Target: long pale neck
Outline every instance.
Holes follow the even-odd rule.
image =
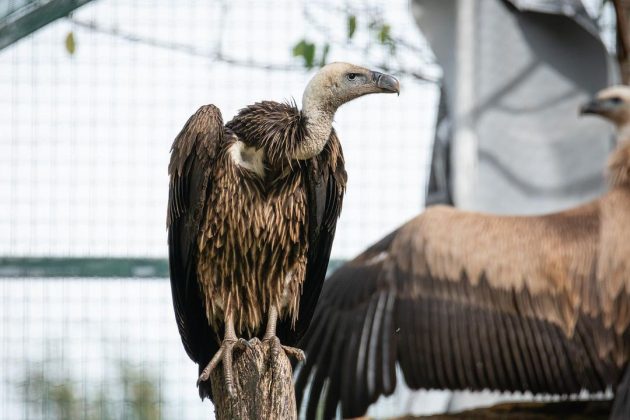
[[[608,162],[608,177],[612,187],[630,187],[630,135],[622,136],[621,129],[618,132],[618,140],[616,148],[609,157]]]
[[[622,143],[630,143],[630,124],[623,124],[623,125],[617,128],[617,141],[620,147]]]
[[[335,111],[329,106],[323,106],[317,101],[310,99],[310,95],[305,94],[303,101],[302,112],[306,119],[306,137],[297,148],[293,158],[301,160],[309,159],[321,153],[329,139],[332,128],[332,124]]]

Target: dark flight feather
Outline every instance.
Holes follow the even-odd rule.
[[[205,204],[206,191],[210,186],[210,171],[217,152],[223,141],[223,124],[220,112],[216,107],[210,105],[201,108],[189,119],[174,141],[171,151],[172,155],[169,170],[171,176],[167,217],[171,287],[177,323],[183,344],[190,358],[199,363],[210,360],[204,356],[208,351],[203,350],[204,342],[214,342],[204,311],[196,276],[198,252],[196,242],[197,230]]]

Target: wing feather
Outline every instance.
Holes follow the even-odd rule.
[[[341,389],[341,381],[329,380],[326,397],[325,396],[324,418],[330,418],[335,417]],[[343,358],[343,341],[335,337],[333,348],[332,359],[328,368],[327,377],[332,379],[342,369],[341,362]],[[340,317],[339,321],[336,324],[340,326],[339,330],[343,331],[347,321],[345,317]]]
[[[197,243],[202,216],[206,207],[207,194],[212,182],[212,173],[215,156],[223,141],[224,129],[220,111],[212,104],[200,108],[195,114],[191,116],[175,139],[172,147],[169,168],[170,182],[167,221],[169,252],[169,263],[172,297],[178,329],[185,349],[190,358],[203,367],[218,348],[214,334],[208,324],[197,279],[198,250]],[[201,397],[209,396],[209,387],[200,387]]]
[[[297,320],[293,326],[290,319],[280,320],[277,327],[277,335],[285,345],[297,345],[308,328],[314,313],[320,294],[327,270],[335,232],[337,220],[340,214],[345,191],[346,175],[342,153],[338,138],[333,130],[330,138],[325,148],[320,155],[303,164],[309,203],[308,208],[309,213],[308,222],[308,246],[306,272],[300,300]]]
[[[495,383],[494,370],[491,361],[491,356],[485,354],[485,350],[489,347],[480,345],[485,341],[483,338],[485,334],[485,325],[478,323],[467,324],[464,320],[462,324],[469,344],[472,358],[471,365],[467,365],[472,367],[471,372],[474,378],[473,383],[473,387],[481,387],[485,383]],[[462,310],[462,316],[466,316],[466,312]]]

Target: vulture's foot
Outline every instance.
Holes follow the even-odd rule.
[[[197,385],[208,380],[213,370],[218,366],[219,362],[223,362],[224,380],[229,396],[235,396],[233,368],[232,365],[233,355],[233,351],[235,348],[243,350],[247,348],[251,348],[251,344],[243,338],[237,339],[225,338],[222,343],[221,346],[204,369],[198,378]]]
[[[305,354],[301,349],[293,347],[287,346],[281,344],[279,339],[276,335],[271,337],[263,339],[263,342],[271,342],[272,346],[272,351],[275,358],[282,349],[289,358],[293,357],[298,361],[305,361]]]
[[[275,358],[282,349],[289,358],[293,357],[299,361],[305,361],[305,355],[302,350],[293,347],[282,345],[279,339],[276,335],[276,326],[278,315],[278,310],[274,305],[269,309],[267,327],[262,342],[271,342],[272,355],[273,354]]]

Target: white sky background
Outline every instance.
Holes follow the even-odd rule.
[[[239,108],[257,101],[295,98],[300,104],[302,91],[311,74],[301,71],[277,72],[238,67],[181,52],[155,47],[84,29],[63,18],[0,52],[0,255],[111,256],[166,256],[165,212],[168,186],[167,169],[171,142],[186,120],[202,104],[215,103],[228,121]],[[402,78],[402,95],[372,95],[341,107],[334,122],[344,148],[349,184],[332,256],[348,259],[421,210],[437,100],[436,86]],[[221,38],[222,53],[238,59],[279,64],[300,64],[290,56],[291,46],[305,36],[316,41],[324,39],[321,33],[304,19],[304,3],[291,1],[231,1],[223,20],[219,1],[127,1],[101,0],[78,9],[74,18],[141,37],[188,45],[198,51],[211,53]],[[380,3],[395,34],[421,46],[421,38],[404,0]],[[326,8],[308,7],[315,18],[334,30],[333,39],[345,38],[345,15],[322,12]],[[349,61],[370,65],[381,61],[373,54],[367,60],[363,53],[333,46],[328,61]],[[72,57],[65,50],[64,37],[73,30],[78,48]],[[420,68],[421,60],[411,55],[404,57],[409,68]],[[366,35],[358,30],[359,41]]]

